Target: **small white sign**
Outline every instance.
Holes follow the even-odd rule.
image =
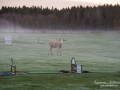
[[[12,39],[11,35],[5,35],[5,44],[11,45],[12,43]]]
[[[77,73],[82,73],[82,65],[77,65]]]

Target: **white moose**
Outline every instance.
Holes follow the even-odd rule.
[[[49,45],[50,49],[49,49],[52,56],[52,48],[58,48],[57,52],[57,56],[58,56],[58,52],[60,52],[60,57],[61,55],[61,50],[63,42],[64,41],[68,40],[66,39],[65,39],[60,38],[60,39],[55,40],[57,41],[49,41]],[[49,51],[48,54],[49,56]]]

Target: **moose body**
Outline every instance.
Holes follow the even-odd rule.
[[[61,50],[63,42],[63,41],[67,41],[64,39],[60,38],[59,40],[53,41],[49,41],[50,52],[52,56],[52,48],[58,48],[57,52],[57,56],[59,51],[60,53],[60,57],[61,55]],[[48,54],[49,56],[49,51]]]

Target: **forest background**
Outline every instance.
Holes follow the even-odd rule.
[[[47,8],[49,7],[44,8],[41,6],[36,6],[28,7],[24,5],[23,7],[16,7],[2,6],[2,8],[0,10],[0,31],[3,31],[4,33],[4,30],[8,29],[8,32],[11,28],[13,31],[14,32],[18,32],[16,31],[23,28],[27,30],[32,30],[33,33],[36,30],[41,31],[41,29],[44,33],[46,32],[45,30],[74,30],[78,31],[85,30],[96,30],[101,31],[116,30],[120,30],[120,5],[118,4],[113,5],[105,4],[104,5],[94,6],[93,7],[89,6],[84,7],[80,5],[81,6],[76,6],[60,9],[60,10],[56,8],[52,7],[53,8]]]

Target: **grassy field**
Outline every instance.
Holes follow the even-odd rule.
[[[21,34],[22,38],[19,38],[20,34],[18,33],[0,33],[0,72],[6,71],[10,71],[10,61],[12,57],[14,61],[14,63],[17,67],[17,71],[25,72],[34,71],[51,71],[70,70],[71,68],[71,57],[75,57],[77,64],[82,64],[83,68],[83,70],[92,71],[114,71],[118,72],[120,71],[119,66],[120,68],[120,34],[118,33],[111,33],[107,34],[103,33],[92,33],[70,34],[34,34],[28,33],[30,34],[23,33]],[[88,73],[86,74],[56,74],[24,75],[20,75],[4,77],[0,76],[0,90],[51,90],[49,89],[56,90],[107,90],[111,90],[115,89],[116,90],[120,88],[120,74],[98,73]],[[61,38],[61,37],[66,39],[68,40],[63,43],[62,52],[62,56],[57,56],[56,51],[57,53],[57,49],[53,49],[53,55],[48,55],[48,51],[49,47],[48,44],[49,40],[54,40],[57,38]],[[94,82],[109,82],[116,81],[118,86],[106,86],[102,87]],[[12,37],[12,46],[5,45],[5,35],[11,35]],[[43,44],[38,44],[38,37],[40,40]]]

